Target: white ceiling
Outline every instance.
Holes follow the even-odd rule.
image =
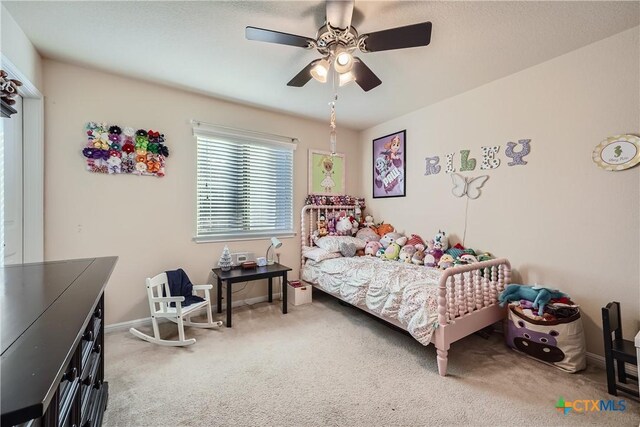
[[[324,20],[324,2],[318,1],[108,2],[2,2],[44,57],[58,59],[211,95],[224,99],[327,121],[333,86],[312,80],[300,89],[285,84],[308,63],[319,56],[316,51],[246,40],[243,29],[249,25],[305,36],[313,37]],[[434,23],[430,46],[358,55],[382,80],[382,85],[365,94],[355,83],[341,88],[336,109],[338,126],[363,129],[487,83],[640,24],[640,2],[539,2],[448,2],[356,1],[353,24],[360,34],[425,21]]]

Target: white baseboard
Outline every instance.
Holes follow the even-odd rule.
[[[598,366],[605,369],[605,360],[604,356],[601,356],[593,353],[587,352],[586,355],[588,363]],[[638,376],[638,367],[627,363],[626,366],[626,372],[636,376]]]
[[[151,324],[151,317],[147,317],[145,318],[137,319],[129,321],[106,325],[105,326],[105,333],[109,333],[123,331],[127,331],[132,327],[136,328],[140,326],[146,326]],[[262,302],[268,301],[268,296],[263,296],[240,300],[234,300],[232,303],[232,307],[237,307],[247,305],[251,305]],[[281,295],[280,293],[273,293],[273,299],[279,299]],[[215,316],[217,309],[217,305],[212,305],[212,310]],[[170,321],[166,319],[157,319],[160,323]],[[223,304],[222,311],[226,312],[226,304]]]

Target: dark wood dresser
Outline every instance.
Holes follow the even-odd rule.
[[[108,397],[108,385],[104,380],[104,289],[117,261],[117,257],[95,258],[15,265],[0,268],[0,333],[1,367],[0,404],[2,426],[100,426]]]

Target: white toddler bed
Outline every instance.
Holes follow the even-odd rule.
[[[505,310],[498,306],[498,295],[510,281],[510,262],[505,259],[496,259],[442,270],[394,261],[386,261],[373,257],[342,257],[316,262],[302,257],[301,279],[319,289],[407,331],[423,345],[434,344],[437,350],[437,360],[439,375],[446,376],[448,350],[453,342],[482,329],[504,318]],[[324,206],[306,205],[301,212],[302,246],[313,246],[312,234],[321,214],[326,218],[343,210],[353,210],[355,206]]]

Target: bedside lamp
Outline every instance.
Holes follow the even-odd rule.
[[[272,265],[274,264],[273,253],[275,249],[277,249],[281,247],[282,246],[282,242],[278,239],[276,237],[272,237],[271,240],[271,244],[268,249],[266,253],[267,263],[268,265]],[[269,253],[271,250],[271,257],[269,257]],[[273,251],[272,248],[274,249]]]

